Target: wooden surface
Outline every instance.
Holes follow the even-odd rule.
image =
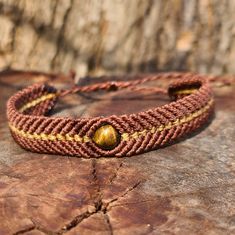
[[[33,235],[54,234],[91,234],[104,235],[112,234],[116,235],[161,234],[205,234],[209,235],[222,234],[235,234],[235,127],[234,86],[225,86],[215,89],[216,95],[216,111],[215,116],[210,125],[197,133],[168,147],[129,158],[111,158],[89,159],[30,153],[20,148],[13,140],[10,135],[5,114],[5,102],[14,92],[23,87],[34,82],[50,80],[60,88],[63,84],[63,79],[49,79],[44,76],[34,76],[22,74],[0,74],[0,231],[0,235],[17,234]],[[54,115],[63,115],[82,116],[139,111],[155,105],[167,102],[151,95],[132,94],[123,92],[113,93],[84,96],[75,95],[67,98],[55,109]]]
[[[187,70],[214,74],[235,73],[235,29],[235,0],[229,0],[117,0],[42,0],[38,1],[26,0],[0,0],[0,69],[12,68],[17,69],[28,69],[44,71],[61,71],[66,73],[73,67],[79,75],[92,74],[128,72],[166,70]]]

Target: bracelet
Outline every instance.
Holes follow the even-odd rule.
[[[22,147],[33,152],[65,155],[85,157],[106,157],[115,156],[117,157],[134,155],[158,148],[180,138],[180,137],[197,129],[204,125],[208,120],[213,111],[214,103],[208,77],[200,75],[188,73],[174,73],[172,72],[146,76],[141,79],[130,81],[125,81],[107,82],[84,86],[76,86],[70,89],[57,91],[54,87],[46,84],[35,84],[26,88],[10,97],[7,104],[7,113],[8,121],[11,133],[16,142]],[[171,99],[170,103],[162,106],[153,108],[142,112],[128,115],[114,115],[106,117],[78,118],[52,117],[46,116],[56,103],[58,99],[66,95],[78,92],[92,92],[100,90],[116,90],[128,88],[133,90],[144,89],[136,86],[145,82],[161,79],[173,79],[167,90],[160,88],[155,88],[154,91],[160,93],[168,94]]]

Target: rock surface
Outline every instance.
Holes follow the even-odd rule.
[[[20,148],[11,137],[7,125],[5,105],[7,99],[20,88],[35,82],[49,81],[61,87],[66,81],[62,78],[57,79],[45,75],[18,73],[0,74],[0,213],[0,235],[17,234],[33,235],[56,234],[95,234],[99,235],[174,234],[235,234],[235,228],[235,126],[234,85],[215,88],[216,106],[215,116],[209,125],[196,134],[167,147],[129,158],[111,158],[89,159],[30,153]],[[64,99],[56,109],[54,115],[61,115],[84,116],[139,111],[155,105],[166,103],[167,99],[158,99],[154,95],[135,94],[122,91],[117,93],[82,95],[75,95]]]

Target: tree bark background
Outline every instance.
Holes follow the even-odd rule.
[[[189,70],[204,73],[220,74],[235,73],[235,16],[234,12],[235,6],[235,1],[231,0],[122,0],[44,0],[37,1],[28,0],[0,0],[0,69],[25,69],[47,71],[66,72],[73,68],[79,75],[130,72],[150,72],[162,70]]]

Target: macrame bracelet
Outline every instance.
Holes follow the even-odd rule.
[[[104,157],[115,156],[117,157],[134,155],[161,147],[184,135],[193,131],[202,126],[209,118],[213,110],[213,102],[212,94],[207,77],[199,75],[184,73],[162,73],[155,75],[147,76],[141,79],[131,81],[107,82],[84,86],[76,86],[69,90],[65,90],[57,91],[54,87],[44,84],[36,84],[22,90],[17,93],[10,98],[7,104],[7,115],[10,129],[13,137],[18,144],[24,148],[33,152],[76,156],[85,157]],[[151,81],[156,80],[161,78],[168,79],[175,79],[169,86],[168,93],[172,101],[168,104],[150,109],[146,111],[128,115],[114,115],[106,117],[78,118],[49,117],[45,115],[53,108],[56,103],[57,99],[69,94],[79,92],[91,92],[99,90],[115,90],[127,88],[134,90],[142,89],[136,85]],[[164,89],[155,88],[155,92],[167,93]]]

